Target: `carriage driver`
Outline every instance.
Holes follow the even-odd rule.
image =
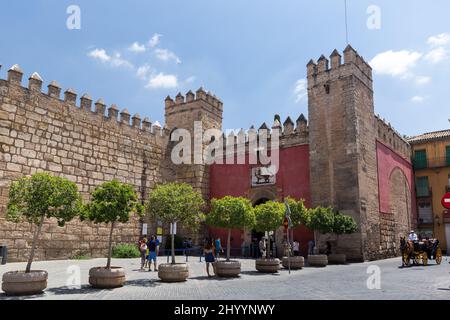
[[[411,241],[416,242],[414,241],[418,241],[418,237],[414,230],[411,230],[408,236],[408,240]]]

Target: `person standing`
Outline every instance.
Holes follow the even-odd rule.
[[[260,255],[262,258],[266,258],[266,242],[264,237],[262,237],[259,243],[259,247]]]
[[[146,262],[147,245],[146,244],[145,239],[141,239],[139,242],[139,249],[141,257],[141,270],[143,270],[145,266]]]
[[[206,270],[208,277],[211,277],[209,269],[210,269],[210,265],[212,264],[214,273],[216,273],[215,270],[215,259],[213,247],[212,243],[209,242],[205,244],[204,249],[203,251],[206,264]]]
[[[154,271],[157,271],[157,258],[159,247],[159,241],[153,234],[147,244],[147,245],[149,252],[148,258],[149,264],[149,270],[147,271],[151,271],[151,266],[153,260],[154,266]]]
[[[314,240],[310,240],[308,243],[308,253],[309,255],[313,255],[314,253],[314,249],[315,245]]]
[[[294,240],[293,245],[293,252],[294,256],[299,256],[300,250],[300,245],[298,241],[296,240]]]
[[[220,253],[223,252],[223,247],[222,249],[220,237],[217,237],[215,241],[215,255],[218,259],[220,257]]]

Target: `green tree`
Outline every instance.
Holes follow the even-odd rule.
[[[339,236],[345,234],[352,234],[356,232],[357,230],[357,224],[353,217],[346,215],[341,214],[339,211],[336,211],[334,215],[333,232],[336,236],[336,246],[338,246]]]
[[[291,212],[290,217],[292,222],[293,228],[300,226],[301,224],[305,225],[307,224],[309,219],[308,210],[305,206],[304,204],[304,200],[302,199],[298,201],[293,198],[289,197],[285,198],[285,200],[287,203],[289,207]]]
[[[308,214],[309,216],[307,219],[307,227],[314,232],[314,239],[316,250],[318,238],[320,234],[325,234],[333,232],[334,222],[334,210],[330,207],[320,207],[320,206],[313,209],[310,209]]]
[[[204,204],[201,194],[193,189],[189,184],[183,183],[169,183],[159,185],[151,192],[146,206],[146,210],[155,220],[159,220],[165,223],[169,223],[174,224],[180,222],[185,227],[193,230],[197,229],[204,216],[201,211]],[[175,252],[174,245],[175,237],[172,233],[171,242],[171,246],[172,264],[175,264]]]
[[[112,243],[112,239],[114,227],[117,222],[124,223],[128,222],[132,213],[142,216],[142,206],[139,202],[138,197],[131,185],[126,184],[119,182],[116,178],[114,180],[104,183],[96,187],[91,196],[91,201],[86,205],[82,217],[81,215],[82,220],[87,219],[96,224],[106,223],[107,224],[111,224],[110,228],[107,263],[106,268],[111,269]]]
[[[6,215],[7,220],[14,222],[27,221],[36,226],[33,237],[31,250],[26,269],[26,273],[30,273],[33,260],[35,255],[36,243],[39,237],[45,218],[56,218],[59,226],[63,226],[66,222],[71,220],[81,212],[82,205],[80,196],[78,192],[76,184],[64,178],[53,176],[47,173],[37,173],[29,177],[23,177],[12,183],[9,192],[9,198]]]
[[[282,226],[285,210],[285,204],[273,201],[269,201],[265,203],[260,205],[255,208],[255,215],[256,221],[255,226],[255,230],[259,232],[275,231],[277,229]],[[270,252],[269,248],[269,244],[267,240],[266,247],[267,253]]]
[[[247,198],[227,196],[220,199],[213,199],[211,202],[211,210],[206,219],[206,224],[215,227],[228,229],[227,246],[227,256],[226,260],[230,261],[231,235],[231,229],[251,228],[255,223],[255,216],[253,208],[250,201]]]

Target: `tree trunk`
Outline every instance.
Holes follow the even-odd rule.
[[[319,253],[318,246],[317,247],[318,236],[317,231],[314,231],[314,244],[313,253],[314,255]]]
[[[172,260],[172,264],[174,264],[176,263],[175,258],[175,239],[174,228],[174,224],[172,224],[172,228],[171,243],[171,252]]]
[[[336,234],[336,244],[335,253],[337,254],[338,249],[339,245],[338,247],[339,239],[339,234]]]
[[[32,244],[32,248],[30,254],[26,268],[26,273],[30,273],[31,271],[31,265],[34,259],[35,253],[36,243],[37,241],[42,228],[43,223],[45,218],[45,214],[44,213],[41,217],[39,225],[37,227],[33,236]]]
[[[107,265],[106,267],[108,270],[111,269],[111,265],[112,247],[112,239],[114,226],[114,222],[111,222],[111,227],[110,231],[109,240],[108,254]]]
[[[267,235],[268,233],[268,238],[266,240],[266,259],[270,259],[270,236],[268,231]]]
[[[230,257],[231,241],[231,229],[228,229],[227,247],[227,254],[226,261],[230,261]]]

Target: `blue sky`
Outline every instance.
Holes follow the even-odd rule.
[[[26,79],[36,70],[44,80],[44,87],[52,80],[59,82],[64,89],[71,87],[80,95],[88,92],[93,99],[103,98],[108,105],[113,103],[134,113],[164,122],[164,97],[204,86],[224,101],[224,128],[247,128],[251,125],[271,124],[275,113],[281,114],[283,121],[289,114],[294,120],[302,113],[307,114],[307,100],[300,81],[306,77],[306,63],[312,58],[317,59],[322,53],[329,56],[335,47],[341,52],[345,47],[344,0],[319,0],[313,1],[285,0],[243,0],[87,1],[76,0],[68,1],[17,1],[2,1],[0,8],[0,76],[5,79],[7,69],[16,62],[24,69]],[[380,1],[348,0],[349,32],[350,43],[366,59],[376,65],[374,79],[376,113],[387,119],[400,133],[410,135],[449,128],[450,108],[448,100],[448,91],[450,80],[450,23],[448,19],[450,4],[448,0],[421,1],[417,0]],[[77,5],[81,10],[81,30],[69,30],[66,26],[68,5]],[[367,8],[372,5],[378,6],[381,11],[380,29],[369,29]]]

